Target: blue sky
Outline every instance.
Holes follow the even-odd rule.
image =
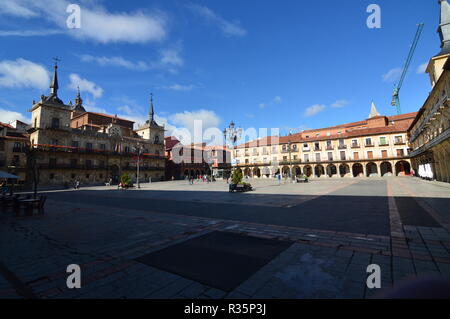
[[[229,0],[189,1],[174,0],[146,1],[90,0],[75,2],[81,6],[81,29],[69,30],[65,25],[68,14],[65,9],[69,3],[64,0],[3,0],[0,9],[0,121],[7,121],[16,116],[26,119],[32,117],[27,112],[33,99],[38,100],[41,94],[46,94],[54,55],[62,59],[59,70],[60,96],[64,101],[73,100],[79,84],[88,110],[105,112],[143,121],[148,111],[149,94],[153,91],[158,120],[170,127],[191,127],[193,119],[202,119],[205,126],[216,126],[222,129],[233,119],[240,127],[279,127],[284,135],[291,129],[317,128],[366,119],[373,99],[381,114],[394,115],[396,110],[390,106],[392,90],[408,52],[418,22],[425,22],[425,27],[400,95],[403,112],[418,111],[430,90],[429,78],[420,69],[431,57],[439,52],[439,38],[436,32],[439,20],[439,7],[436,1],[373,0],[317,1],[282,0],[246,1]],[[375,3],[381,6],[381,29],[367,29],[367,5]]]

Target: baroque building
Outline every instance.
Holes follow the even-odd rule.
[[[26,181],[27,173],[27,156],[26,151],[29,146],[29,137],[26,131],[27,127],[27,124],[17,120],[10,124],[0,122],[0,171],[6,171],[14,175],[18,176],[18,183],[23,185]]]
[[[264,138],[239,145],[234,149],[232,155],[235,168],[240,168],[246,176],[262,178],[272,178],[279,174],[283,176],[296,176],[305,175],[311,178],[347,177],[405,175],[409,175],[411,171],[410,158],[408,151],[407,130],[417,113],[410,113],[393,116],[380,116],[372,102],[369,118],[365,120],[331,127],[304,131],[300,133],[281,137],[273,136]]]
[[[450,59],[450,4],[446,1],[440,1],[440,22],[438,30],[441,41],[441,51],[435,56],[431,58],[426,70],[430,78],[432,89],[428,97],[415,118],[408,131],[411,144],[411,149],[412,165],[417,175],[427,178],[445,182],[450,182]]]
[[[70,185],[77,180],[85,184],[103,183],[112,179],[116,184],[123,173],[128,173],[134,180],[137,176],[137,164],[139,159],[139,180],[146,181],[152,180],[157,181],[164,179],[164,127],[157,124],[154,119],[153,102],[151,97],[149,118],[145,124],[133,131],[134,122],[114,116],[86,111],[79,90],[74,103],[65,104],[58,96],[59,83],[58,85],[57,65],[55,63],[49,96],[42,95],[39,102],[34,101],[31,109],[32,119],[31,127],[28,131],[31,148],[29,156],[33,162],[31,166],[38,170],[39,184],[46,185]]]

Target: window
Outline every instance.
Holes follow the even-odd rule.
[[[305,162],[309,162],[309,154],[304,154],[304,160]]]
[[[154,139],[154,143],[157,144],[159,143],[159,137],[157,134]]]
[[[12,166],[19,166],[20,164],[20,157],[18,155],[14,155],[12,161]]]
[[[287,156],[283,156],[283,161],[287,161],[288,160]]]
[[[395,143],[398,144],[403,144],[403,136],[395,136]]]
[[[365,145],[368,146],[372,146],[372,142],[371,138],[366,138],[365,141]]]
[[[106,151],[106,145],[104,144],[100,144],[100,150],[102,151]]]
[[[93,147],[92,143],[86,143],[86,149],[88,150],[92,150],[93,148]]]
[[[52,145],[58,145],[58,140],[56,139],[52,139],[50,143]]]
[[[383,145],[387,145],[387,142],[386,137],[380,137],[380,143],[378,144]]]
[[[277,147],[275,146],[273,147],[272,148],[272,152],[273,154],[277,154]]]
[[[51,127],[54,128],[59,128],[60,126],[60,122],[59,118],[52,118]]]
[[[352,147],[357,147],[358,145],[358,140],[357,139],[353,139],[352,142]]]
[[[293,160],[297,160],[297,155],[293,155]]]
[[[359,152],[354,152],[353,155],[353,159],[355,160],[359,160]]]
[[[77,141],[72,141],[72,144],[71,144],[73,148],[79,148],[79,142]]]
[[[320,150],[320,143],[318,142],[317,141],[314,145],[316,151],[319,150]]]
[[[328,152],[327,156],[328,154],[328,161],[333,161],[333,153],[332,152]]]
[[[321,161],[320,153],[316,153],[316,161],[319,162]]]
[[[22,149],[22,144],[19,142],[15,142],[13,148],[13,152],[20,152]]]
[[[382,158],[387,158],[388,157],[387,154],[387,150],[383,150],[381,151],[382,155]]]
[[[327,144],[327,148],[331,148],[332,146],[332,142],[328,140],[326,143]]]
[[[373,152],[372,151],[368,151],[367,154],[367,158],[369,159],[373,159]]]
[[[34,126],[36,129],[37,125],[37,118],[35,118],[34,121]]]
[[[308,144],[306,143],[304,143],[303,146],[304,149],[307,149],[308,148]]]
[[[342,160],[346,160],[346,152],[345,151],[341,151],[340,154],[340,159]]]
[[[397,152],[397,156],[399,157],[403,157],[404,155],[404,150],[402,149],[397,149],[396,152]]]

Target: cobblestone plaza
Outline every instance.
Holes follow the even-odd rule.
[[[9,212],[0,214],[0,298],[373,298],[382,297],[408,280],[433,277],[450,280],[450,185],[443,183],[425,181],[410,177],[390,177],[316,180],[305,184],[277,183],[276,179],[250,180],[256,191],[248,193],[229,193],[226,182],[219,181],[212,183],[179,181],[143,184],[140,190],[119,190],[115,187],[96,187],[49,192],[45,214],[18,218]],[[230,254],[225,268],[217,264],[214,251],[200,239],[217,235],[224,236],[222,252]],[[366,284],[368,264],[378,264],[381,269],[381,289],[369,289]],[[81,289],[67,289],[68,264],[78,264],[81,269]],[[172,264],[152,266],[145,262],[145,256],[160,252]],[[210,279],[227,277],[238,284],[228,288]],[[259,265],[242,274],[243,260],[258,261]],[[281,248],[269,257],[252,256],[277,245]],[[192,259],[178,247],[195,247]],[[247,244],[261,249],[244,251]],[[203,275],[192,270],[208,269]]]

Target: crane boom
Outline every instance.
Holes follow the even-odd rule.
[[[419,40],[424,26],[424,23],[419,23],[418,26],[415,36],[406,60],[402,72],[400,79],[397,85],[395,86],[392,97],[392,101],[391,105],[396,107],[397,111],[397,114],[400,115],[401,113],[400,101],[399,97],[399,93],[402,87],[405,78],[413,57]]]

